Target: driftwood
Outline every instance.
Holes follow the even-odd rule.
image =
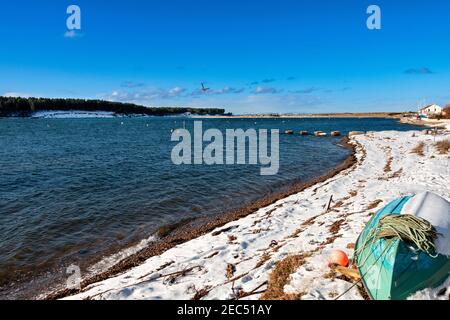
[[[359,281],[361,279],[361,275],[359,273],[357,269],[346,268],[341,266],[336,266],[333,270],[348,277],[355,281]]]

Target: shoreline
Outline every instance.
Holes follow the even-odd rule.
[[[432,128],[437,127],[435,128],[443,129],[448,128],[446,129],[450,130],[450,119],[440,119],[442,120],[428,119],[424,120],[420,119],[406,118],[402,118],[401,120],[400,118],[400,123],[419,126]]]
[[[448,155],[441,155],[434,146],[435,137],[416,131],[373,132],[353,137],[350,142],[354,151],[354,162],[320,182],[313,183],[292,194],[230,222],[220,228],[186,242],[181,242],[169,250],[140,262],[138,266],[95,282],[74,296],[66,296],[72,293],[67,290],[50,298],[89,299],[174,299],[222,299],[273,298],[331,299],[351,287],[350,283],[331,274],[326,262],[327,252],[334,248],[344,249],[351,255],[352,245],[371,215],[392,199],[402,195],[428,190],[449,198],[450,192],[445,177],[448,172]],[[273,283],[274,273],[290,257],[299,264],[290,271],[282,283]],[[343,299],[363,299],[356,289],[344,295]],[[419,143],[425,143],[424,155],[412,154],[412,150]],[[324,209],[331,194],[334,200],[329,211]],[[437,139],[449,139],[450,134],[445,132]]]
[[[160,230],[168,229],[168,235],[152,243],[146,248],[120,261],[104,271],[85,279],[81,283],[81,291],[88,286],[94,283],[108,279],[142,264],[145,260],[157,255],[159,255],[182,243],[195,239],[227,224],[247,216],[262,208],[269,206],[280,200],[301,192],[306,189],[328,180],[345,170],[350,168],[356,164],[355,151],[355,146],[349,143],[350,139],[347,137],[342,137],[338,144],[352,151],[346,159],[329,171],[317,177],[288,186],[286,190],[265,196],[241,208],[230,211],[218,216],[200,218],[193,220],[181,221],[172,225],[160,226]],[[46,300],[51,300],[60,299],[80,292],[79,290],[67,289],[64,289],[46,294],[39,294]]]
[[[416,113],[406,112],[376,112],[356,113],[350,112],[348,113],[337,113],[297,114],[254,114],[232,115],[221,115],[199,116],[193,116],[200,118],[234,118],[267,119],[282,119],[289,118],[298,119],[321,118],[330,118],[334,119],[339,118],[375,118],[398,119],[402,119],[404,115],[411,115]]]

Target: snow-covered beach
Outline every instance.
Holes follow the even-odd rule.
[[[171,248],[160,255],[149,258],[140,265],[111,278],[87,286],[82,292],[66,299],[290,299],[334,299],[351,287],[351,283],[334,275],[327,264],[327,257],[332,249],[342,249],[352,256],[354,243],[371,215],[395,198],[424,191],[431,191],[450,199],[450,156],[439,151],[434,143],[450,138],[449,132],[434,136],[417,131],[387,131],[369,133],[352,137],[350,141],[355,147],[356,164],[333,177],[308,188],[301,192],[280,200],[245,217],[227,224],[209,233]],[[356,287],[350,290],[340,299],[364,299]],[[436,298],[432,290],[416,296],[420,298]],[[331,196],[333,200],[329,209],[326,208]]]

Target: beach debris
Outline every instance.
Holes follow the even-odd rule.
[[[362,131],[350,131],[348,134],[349,138],[350,137],[358,135],[363,135],[366,133]]]
[[[333,235],[337,235],[340,230],[341,226],[345,223],[345,219],[340,219],[335,221],[330,225],[329,232]]]
[[[305,264],[307,258],[311,256],[311,253],[307,252],[302,254],[292,255],[288,256],[276,263],[275,267],[270,274],[269,279],[267,283],[267,289],[264,293],[260,298],[262,300],[299,300],[305,294],[304,292],[296,293],[285,293],[284,290],[285,285],[288,283],[291,276],[299,267]]]
[[[196,289],[195,285],[193,285],[188,288],[189,290],[190,291],[195,293],[191,300],[195,300],[194,301],[200,300],[204,297],[208,295],[211,290],[211,286],[205,286],[204,288],[197,290],[199,289]]]
[[[213,236],[217,236],[221,234],[221,233],[225,233],[234,229],[238,228],[238,225],[235,225],[221,229],[218,230],[213,232],[212,235]]]
[[[236,270],[236,269],[235,265],[229,263],[228,265],[227,263],[226,272],[226,277],[229,279],[233,278],[234,274]]]
[[[174,284],[178,279],[186,276],[190,274],[196,270],[198,271],[202,271],[204,267],[200,265],[196,266],[195,266],[183,269],[183,270],[159,276],[159,278],[165,278],[163,281],[164,284]]]
[[[263,253],[263,254],[260,259],[255,266],[255,268],[258,268],[262,266],[269,260],[270,260],[271,256],[267,252]]]
[[[360,281],[361,277],[357,269],[350,268],[339,266],[335,266],[333,270],[336,272],[337,272],[354,281]]]
[[[218,251],[216,251],[211,254],[205,257],[205,259],[210,259],[219,254],[221,252]]]
[[[331,136],[337,137],[335,136],[341,136],[341,135],[340,131],[333,131],[331,132]]]
[[[279,245],[277,244],[279,243],[275,240],[272,240],[269,246],[272,247]]]
[[[234,235],[228,235],[228,243],[231,244],[236,240],[237,240],[237,237]]]
[[[349,264],[349,260],[348,256],[344,251],[340,250],[333,250],[329,256],[328,258],[328,262],[329,266],[332,266],[337,265],[343,267],[347,267]]]
[[[260,289],[264,286],[266,286],[268,282],[269,281],[265,281],[250,291],[248,292],[245,291],[241,288],[234,288],[234,285],[232,288],[233,291],[232,300],[237,300],[253,295],[264,293],[266,290],[267,289],[258,290]]]
[[[325,213],[328,212],[329,212],[331,205],[331,204],[333,201],[333,195],[331,195],[329,199],[327,206],[326,204],[326,209]]]

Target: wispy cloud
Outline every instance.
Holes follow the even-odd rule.
[[[296,79],[296,77],[292,76],[288,76],[290,77],[286,78],[286,80],[291,81]]]
[[[181,96],[187,90],[184,88],[180,87],[176,86],[178,87],[174,87],[166,91],[163,91],[163,94],[161,94],[161,97],[166,99],[169,98],[173,98]]]
[[[434,72],[430,69],[426,67],[423,67],[419,68],[411,68],[404,71],[405,74],[425,75],[430,74],[434,74]]]
[[[136,88],[145,86],[145,84],[140,82],[129,81],[125,81],[121,83],[121,87],[124,88]]]
[[[187,90],[184,88],[176,86],[168,89],[162,88],[146,88],[139,90],[134,91],[120,90],[115,90],[109,93],[97,95],[103,99],[113,101],[127,102],[140,103],[150,103],[154,101],[169,99],[175,99],[183,96]]]
[[[211,94],[236,94],[244,92],[245,88],[235,88],[226,86],[226,87],[216,90],[212,90]]]
[[[257,85],[261,83],[262,84],[266,84],[271,83],[276,81],[276,79],[272,78],[267,78],[265,79],[264,79],[260,81],[254,81],[249,84],[252,86],[253,86]]]
[[[252,92],[255,94],[273,94],[280,93],[284,90],[281,89],[279,89],[272,87],[265,87],[259,86]]]
[[[312,87],[310,87],[308,88],[296,90],[291,91],[292,93],[301,94],[309,94],[320,90],[320,88]]]

